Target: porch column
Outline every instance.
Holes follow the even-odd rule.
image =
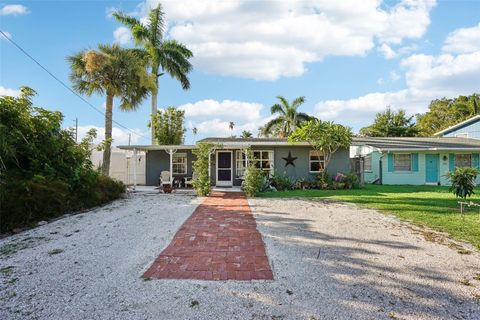
[[[136,173],[137,163],[137,150],[135,147],[133,150],[134,153],[133,158],[133,188],[135,191],[136,187],[136,177],[137,171]],[[127,175],[128,177],[129,173],[127,170]]]
[[[246,164],[245,162],[245,167],[248,167],[249,163],[248,154],[248,149],[244,149]]]
[[[173,149],[169,149],[170,165],[169,169],[170,173],[170,186],[173,187],[173,153],[174,153]]]

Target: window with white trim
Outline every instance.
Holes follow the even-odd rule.
[[[364,171],[372,171],[372,155],[368,155],[364,157]]]
[[[309,170],[312,174],[313,173],[323,172],[325,168],[325,159],[323,154],[322,154],[318,151],[314,150],[310,150],[309,155]]]
[[[187,174],[187,154],[185,153],[174,153],[172,157],[172,166],[173,174]]]
[[[409,154],[394,154],[394,171],[411,171],[411,155]]]
[[[253,159],[248,159],[249,161],[254,163],[256,167],[266,172],[270,175],[273,174],[274,164],[274,155],[273,151],[269,150],[255,150],[251,153],[253,154]],[[236,150],[236,178],[243,177],[245,172],[247,155],[244,150]]]
[[[472,164],[471,158],[471,154],[456,154],[455,157],[455,166],[456,168],[471,167],[471,162]]]

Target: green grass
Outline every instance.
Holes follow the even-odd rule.
[[[463,218],[460,214],[458,200],[446,187],[426,186],[397,186],[375,185],[367,185],[361,189],[347,190],[299,190],[279,192],[268,192],[258,195],[262,197],[295,197],[318,198],[326,198],[355,203],[363,207],[377,209],[384,212],[393,214],[398,217],[412,222],[418,225],[424,225],[436,230],[449,233],[452,238],[467,241],[480,249],[480,215],[478,207],[468,208]],[[476,189],[476,194],[468,199],[480,204],[480,189]]]

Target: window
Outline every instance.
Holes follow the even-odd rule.
[[[172,159],[173,174],[187,174],[187,154],[185,153],[174,153]]]
[[[394,171],[411,171],[411,155],[409,154],[394,154]]]
[[[273,174],[274,162],[273,151],[253,151],[253,159],[249,159],[250,162],[253,161],[256,167],[261,169],[266,172],[270,175]],[[246,153],[242,150],[236,150],[236,174],[237,178],[243,176],[245,172],[246,164]]]
[[[372,156],[370,155],[368,155],[364,157],[364,171],[372,171]]]
[[[455,167],[460,168],[467,167],[471,167],[471,154],[456,154],[455,157]]]
[[[319,153],[318,151],[312,150],[311,150],[309,154],[309,171],[312,172],[323,172],[325,168],[325,162],[324,155]]]

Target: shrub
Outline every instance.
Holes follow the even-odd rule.
[[[358,177],[356,173],[352,172],[344,176],[343,181],[345,184],[345,188],[350,189],[350,188],[354,188],[355,189],[360,187],[360,182]]]
[[[458,197],[464,199],[474,194],[474,189],[476,185],[476,178],[478,174],[478,170],[474,168],[456,168],[454,172],[449,172],[447,175],[451,182],[450,190]]]
[[[252,197],[256,196],[258,193],[263,191],[266,185],[268,185],[267,180],[264,173],[261,169],[255,167],[255,164],[252,162],[250,162],[247,167],[245,171],[244,177],[244,181],[242,187],[247,196]],[[248,158],[253,160],[253,156],[249,150]]]
[[[211,189],[211,181],[209,175],[209,158],[213,149],[215,148],[215,145],[210,143],[198,143],[197,148],[192,151],[195,156],[196,154],[196,160],[193,161],[193,170],[195,174],[195,178],[193,182],[193,185],[197,192],[198,196],[206,196],[210,193]]]
[[[328,173],[329,172],[324,171],[320,173],[319,174],[317,178],[318,184],[318,186],[322,189],[328,189],[332,184],[332,180]]]
[[[279,191],[283,191],[290,190],[294,189],[295,184],[288,176],[284,176],[279,174],[275,172],[271,177],[270,180],[270,185]]]
[[[95,135],[95,131],[90,131],[80,145],[75,142],[71,131],[62,129],[61,125],[63,117],[61,113],[32,106],[31,98],[35,93],[32,89],[23,87],[19,97],[0,96],[0,232],[5,232],[15,228],[31,225],[37,221],[52,218],[65,213],[98,205],[118,198],[125,189],[123,184],[101,174],[91,167],[89,147]]]

